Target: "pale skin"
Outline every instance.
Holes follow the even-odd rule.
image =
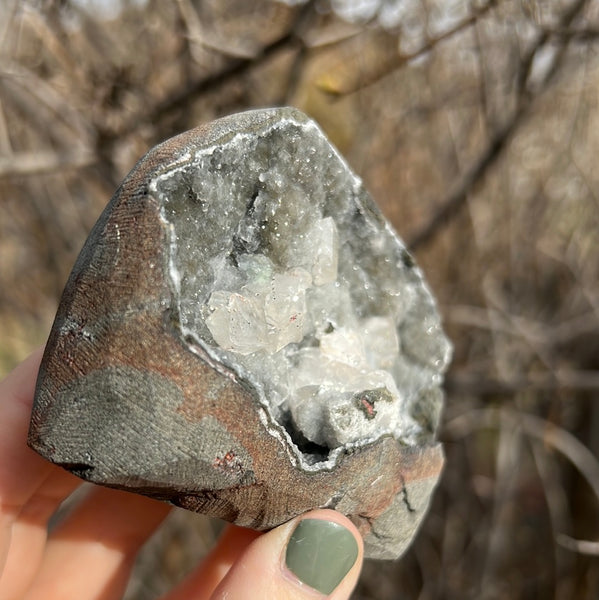
[[[136,555],[141,547],[168,514],[170,507],[166,504],[133,494],[94,486],[68,516],[48,534],[47,523],[62,502],[82,484],[81,480],[40,457],[25,445],[37,371],[42,354],[41,350],[34,353],[0,383],[0,600],[117,600],[122,598]],[[337,588],[327,597],[336,600],[348,599],[358,579],[363,557],[362,539],[350,521],[339,513],[329,510],[315,510],[264,534],[229,525],[212,551],[187,579],[164,596],[161,600],[255,599],[292,600],[324,598],[320,593],[300,582],[284,565],[285,548],[298,520],[307,517],[337,522],[353,533],[359,545],[358,559]]]

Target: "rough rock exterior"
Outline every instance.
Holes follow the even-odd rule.
[[[255,529],[268,529],[314,507],[332,507],[348,515],[362,532],[369,557],[395,558],[405,550],[425,512],[444,460],[434,436],[442,401],[439,387],[451,353],[431,297],[418,268],[349,168],[313,122],[295,109],[270,109],[233,115],[169,140],[146,154],[125,180],[92,231],[67,283],[40,369],[28,443],[43,456],[89,481],[141,493]]]

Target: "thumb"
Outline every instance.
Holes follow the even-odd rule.
[[[311,599],[328,597],[332,600],[347,599],[356,585],[363,559],[363,546],[361,536],[349,519],[337,512],[330,510],[316,510],[305,514],[255,539],[234,564],[211,596],[212,600],[231,600],[253,598],[296,600]]]

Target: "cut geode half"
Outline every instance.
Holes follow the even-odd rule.
[[[442,465],[442,452],[434,437],[442,402],[440,383],[451,354],[433,300],[415,263],[349,168],[313,122],[294,109],[270,109],[234,115],[172,139],[150,151],[130,173],[92,231],[67,284],[41,366],[28,442],[42,455],[90,481],[139,492],[260,530],[272,527],[312,507],[332,507],[349,515],[365,537],[367,556],[393,559],[405,549],[424,513]]]

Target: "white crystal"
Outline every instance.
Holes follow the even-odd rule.
[[[264,295],[264,313],[269,332],[271,338],[270,351],[276,352],[291,343],[299,343],[303,338],[303,326],[306,309],[305,296],[305,279],[291,274],[275,274],[272,279],[269,292]]]
[[[273,274],[273,264],[267,257],[262,254],[243,254],[237,259],[239,267],[238,273],[242,276],[245,283],[248,288],[253,291],[262,290],[270,284]],[[219,286],[215,281],[215,289]]]
[[[390,369],[393,365],[395,359],[399,352],[399,346],[395,322],[392,318],[376,316],[367,318],[362,321],[361,335],[364,345],[364,350],[368,364],[372,367],[378,369]]]
[[[244,355],[259,351],[267,347],[267,329],[262,306],[259,298],[229,292],[222,290],[217,290],[211,294],[208,305],[211,312],[206,319],[206,323],[213,335],[217,344],[224,349]]]
[[[323,355],[334,361],[345,363],[355,368],[367,368],[365,352],[362,339],[358,330],[350,329],[346,327],[342,327],[320,337],[320,348]]]
[[[334,221],[330,216],[315,222],[308,232],[306,238],[309,261],[311,264],[311,271],[314,283],[318,286],[335,281],[337,277],[338,257],[338,239],[337,230]]]
[[[264,255],[244,256],[239,265],[239,272],[246,281],[236,291],[216,290],[212,293],[204,310],[206,324],[217,344],[224,349],[246,355],[263,350],[273,354],[291,343],[299,343],[304,337],[304,320],[306,311],[305,290],[311,279],[310,275],[301,269],[294,269],[286,273],[274,273],[272,263]],[[235,278],[229,277],[227,281],[235,281]]]
[[[347,363],[334,360],[324,355],[320,348],[305,348],[298,351],[295,357],[296,361],[295,367],[290,373],[289,384],[292,389],[297,389],[314,384],[320,385],[324,383],[329,382],[337,387],[341,387],[344,382],[356,376],[358,371]],[[292,394],[289,403],[291,404],[295,402]]]
[[[373,439],[385,433],[390,434],[396,431],[401,418],[397,403],[400,399],[392,394],[385,387],[362,388],[357,391],[342,391],[331,385],[309,385],[296,390],[296,402],[291,409],[294,421],[307,439],[319,445],[334,448],[354,442],[358,439]]]

